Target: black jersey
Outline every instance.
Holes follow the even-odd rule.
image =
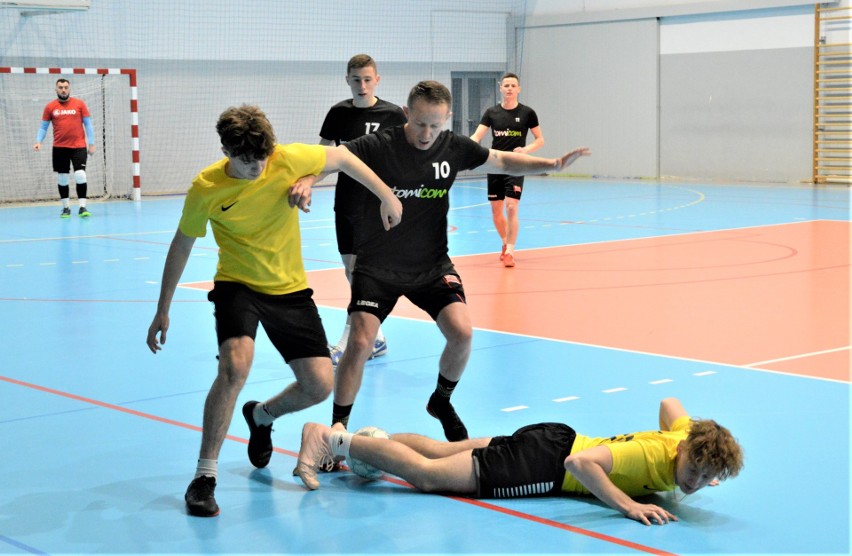
[[[499,104],[488,108],[481,118],[480,124],[491,128],[492,138],[492,149],[503,151],[512,151],[517,147],[522,147],[526,145],[527,134],[529,129],[538,127],[539,123],[537,115],[533,109],[520,103],[513,109],[509,110],[505,109]]]
[[[449,261],[447,235],[447,216],[449,208],[449,191],[459,171],[475,168],[485,163],[490,151],[468,138],[445,130],[439,136],[431,148],[425,151],[416,149],[406,141],[404,127],[395,127],[348,142],[345,146],[375,172],[393,191],[402,204],[403,212],[401,223],[387,231],[383,228],[379,212],[380,201],[373,195],[367,196],[364,202],[357,248],[357,265],[400,272],[425,272]]]
[[[320,137],[333,142],[338,146],[354,139],[386,128],[406,124],[406,118],[402,109],[394,104],[377,98],[377,102],[373,106],[366,108],[356,107],[352,99],[342,101],[333,106],[327,114],[320,131]],[[343,212],[353,217],[367,190],[358,182],[344,173],[340,171],[335,192],[335,210]]]

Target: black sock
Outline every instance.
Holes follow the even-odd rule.
[[[337,423],[342,423],[344,427],[348,428],[348,423],[351,412],[353,406],[352,404],[344,406],[333,403],[332,426]]]
[[[459,381],[452,381],[439,374],[436,389],[430,398],[430,405],[444,405],[449,404],[450,398],[458,382]]]
[[[78,199],[83,199],[87,198],[87,182],[83,182],[85,183],[76,184],[76,190]]]

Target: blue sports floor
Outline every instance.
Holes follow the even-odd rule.
[[[473,311],[517,318],[512,332],[475,319],[474,352],[453,400],[473,436],[493,436],[539,421],[564,421],[583,434],[601,436],[656,428],[659,400],[675,395],[694,416],[713,418],[732,430],[745,448],[745,468],[739,477],[689,496],[654,495],[647,498],[680,517],[676,524],[648,527],[625,518],[594,499],[557,498],[495,501],[474,501],[418,493],[394,480],[363,482],[349,472],[322,475],[322,489],[310,493],[291,475],[304,421],[330,421],[331,400],[277,422],[273,436],[277,450],[268,469],[255,470],[245,456],[248,429],[237,411],[219,460],[218,517],[206,520],[185,515],[183,495],[195,469],[203,401],[216,372],[213,313],[203,291],[179,287],[172,308],[168,340],[162,352],[152,356],[144,342],[157,300],[164,258],[181,212],[182,197],[90,203],[92,218],[60,220],[58,204],[0,207],[0,533],[0,554],[558,554],[850,554],[849,191],[847,187],[596,181],[528,178],[521,209],[518,268],[503,269],[482,181],[458,181],[452,192],[450,247],[464,280]],[[735,230],[791,229],[827,224],[835,235],[786,252],[786,259],[803,265],[790,273],[815,277],[811,287],[748,297],[733,310],[719,300],[717,314],[694,314],[734,326],[756,314],[800,330],[793,339],[757,325],[736,336],[744,347],[754,340],[778,348],[778,354],[734,364],[726,355],[725,325],[689,335],[719,357],[678,355],[677,346],[661,354],[652,339],[671,333],[635,314],[628,332],[649,342],[629,345],[616,338],[627,310],[644,297],[640,290],[607,286],[621,310],[559,310],[565,330],[531,334],[522,322],[553,317],[536,304],[525,305],[527,272],[534,266],[547,273],[550,249],[604,248]],[[386,321],[389,355],[369,362],[350,424],[441,437],[440,425],[423,410],[435,383],[442,340],[433,322],[401,313]],[[340,267],[334,235],[331,189],[316,189],[311,214],[302,215],[303,252],[309,276]],[[292,374],[260,332],[253,370],[238,402],[269,397],[292,380]],[[211,234],[198,241],[181,282],[210,281],[217,259]],[[335,342],[343,326],[345,291],[316,291],[329,339]],[[553,276],[553,300],[576,281],[610,284],[614,268],[603,264]],[[673,293],[659,297],[651,322],[698,311],[688,297]],[[751,273],[773,274],[770,263],[733,247],[725,252]],[[823,346],[814,332],[813,350],[794,343],[827,323],[842,339]],[[483,275],[501,279],[499,295],[483,295]],[[826,289],[818,278],[829,266],[842,280]],[[679,252],[676,268],[701,267],[696,257]],[[603,330],[594,342],[571,331],[579,323],[580,330]],[[795,303],[796,313],[776,313],[780,303]],[[806,370],[785,366],[805,358],[814,364]],[[830,266],[819,257],[840,247]],[[476,275],[463,267],[483,260]],[[717,280],[738,288],[737,277]]]

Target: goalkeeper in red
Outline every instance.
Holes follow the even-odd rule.
[[[71,216],[69,193],[70,171],[73,166],[80,217],[89,217],[90,213],[87,207],[87,177],[86,173],[87,155],[95,153],[94,132],[88,107],[81,99],[70,96],[70,83],[67,79],[61,78],[56,81],[56,89],[57,98],[46,105],[43,114],[34,149],[40,151],[49,126],[53,124],[53,146],[52,159],[53,169],[58,175],[58,188],[62,205],[61,218],[67,218]]]

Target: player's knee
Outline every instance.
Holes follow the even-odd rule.
[[[68,173],[59,173],[57,177],[58,181],[58,185],[65,187],[67,187],[68,186],[70,181]]]
[[[329,364],[328,372],[319,372],[315,373],[312,380],[306,389],[309,396],[314,404],[320,403],[327,399],[333,391],[334,381],[334,374]]]
[[[424,493],[443,492],[447,490],[445,485],[438,476],[437,469],[436,471],[430,460],[419,464],[406,479],[416,488]]]
[[[375,342],[373,336],[372,338],[368,335],[364,333],[356,333],[352,330],[347,342],[346,351],[351,351],[355,354],[360,354],[368,357],[372,350]]]
[[[83,170],[77,170],[74,172],[75,182],[76,184],[80,184],[87,183],[87,179],[86,172]]]
[[[459,345],[468,345],[472,344],[473,332],[472,327],[466,325],[460,324],[455,326],[448,331],[446,337],[447,341]]]

